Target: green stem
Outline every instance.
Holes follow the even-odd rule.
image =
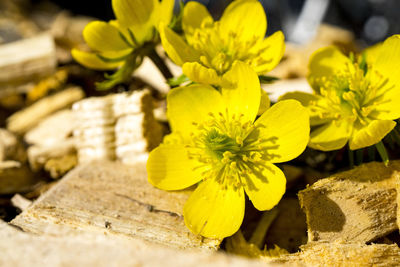
[[[389,161],[389,158],[386,150],[384,145],[381,140],[380,142],[375,145],[376,149],[377,147],[378,153],[380,154],[382,161],[386,164],[384,165],[388,165]]]
[[[264,212],[259,223],[258,224],[249,241],[249,243],[255,244],[258,248],[262,249],[262,246],[264,242],[266,234],[270,226],[278,214],[278,210],[279,209],[275,208],[271,210]]]
[[[167,81],[168,80],[173,77],[173,76],[170,70],[163,60],[158,54],[154,48],[149,51],[148,56],[153,62],[161,72]]]

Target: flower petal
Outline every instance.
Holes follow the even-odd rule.
[[[221,78],[214,69],[209,68],[205,67],[197,62],[185,62],[182,67],[182,71],[190,80],[194,82],[208,84],[217,85],[221,83]]]
[[[96,54],[87,52],[81,51],[77,49],[72,49],[71,53],[73,57],[77,62],[86,67],[91,69],[98,70],[108,70],[115,69],[122,65],[124,61],[118,62],[105,62],[100,59]]]
[[[261,45],[264,49],[263,49],[261,54],[257,57],[250,63],[255,71],[259,74],[263,74],[271,70],[276,67],[281,60],[284,54],[285,48],[284,36],[282,32],[279,31],[264,39]],[[266,62],[261,65],[257,62],[261,58]]]
[[[211,238],[223,238],[234,234],[239,228],[243,220],[245,207],[245,201],[243,187],[234,191],[231,187],[225,188],[212,179],[208,179],[200,184],[196,190],[191,195],[185,205],[183,213],[186,226],[194,233]]]
[[[269,210],[273,208],[281,199],[285,192],[286,186],[286,180],[285,176],[281,170],[274,165],[270,163],[266,163],[265,166],[261,167],[262,169],[256,172],[250,172],[248,176],[241,178],[245,180],[245,191],[249,197],[253,204],[256,209],[260,210]]]
[[[319,79],[323,77],[329,77],[337,74],[337,73],[347,69],[348,66],[352,64],[349,58],[342,54],[337,48],[333,47],[327,47],[316,50],[318,51],[314,52],[310,59],[308,67],[309,69],[309,74],[308,78],[309,82],[314,89],[319,90],[320,83]]]
[[[185,42],[180,36],[167,27],[162,23],[161,23],[159,28],[161,40],[163,46],[168,55],[171,59],[175,63],[181,67],[185,62],[193,62],[198,61],[199,57],[199,53],[188,45]]]
[[[201,123],[210,118],[209,113],[217,113],[225,110],[225,106],[222,100],[221,94],[216,90],[210,86],[206,85],[191,85],[191,86],[176,88],[169,93],[167,97],[167,115],[173,132],[176,131],[181,133],[183,137],[189,137],[190,133],[196,130],[196,126],[192,123]]]
[[[114,11],[116,17],[122,27],[129,27],[133,25],[142,25],[147,23],[150,19],[152,13],[158,3],[158,0],[112,0],[112,7]]]
[[[396,122],[389,120],[375,120],[371,122],[366,126],[360,125],[360,124],[355,126],[353,134],[349,142],[350,150],[354,150],[370,146],[378,143],[396,126]]]
[[[175,1],[173,0],[162,0],[156,7],[156,12],[154,12],[155,17],[154,20],[154,25],[158,30],[159,25],[161,22],[167,25],[169,24],[173,15],[173,10]]]
[[[280,97],[279,96],[279,101],[284,100],[290,99],[294,99],[298,101],[305,107],[306,107],[309,112],[310,118],[310,125],[313,126],[322,124],[326,123],[330,121],[330,119],[322,119],[319,114],[319,113],[308,107],[311,107],[311,101],[317,101],[321,100],[321,96],[313,94],[311,94],[303,92],[296,91],[294,92],[289,92]]]
[[[309,147],[320,150],[325,151],[329,151],[336,150],[342,148],[346,144],[350,137],[352,130],[352,125],[346,121],[332,121],[321,126],[315,130],[311,131],[310,138]]]
[[[205,21],[213,22],[213,19],[205,6],[195,1],[190,1],[185,4],[183,11],[182,21],[182,25],[184,32],[186,36],[191,36],[195,30],[195,29],[200,28],[204,20]]]
[[[150,152],[147,164],[148,179],[151,184],[156,187],[165,190],[178,190],[186,188],[198,182],[202,179],[201,173],[202,169],[196,168],[199,163],[194,160],[190,160],[188,157],[188,152],[184,145],[180,144],[163,144]]]
[[[248,0],[246,1],[233,1],[225,10],[220,20],[220,32],[223,38],[232,38],[232,34],[233,34],[244,42],[249,41],[256,39],[263,39],[265,35],[267,27],[267,19],[263,8],[261,4],[256,0]]]
[[[243,115],[243,120],[253,122],[258,112],[261,98],[261,92],[260,83],[257,75],[251,67],[244,63],[239,61],[235,61],[232,66],[232,67],[228,72],[224,74],[223,79],[233,85],[233,88],[222,88],[221,91],[222,95],[230,114]]]
[[[272,163],[285,162],[297,157],[303,152],[306,147],[309,140],[309,133],[310,131],[308,111],[297,100],[284,100],[275,104],[269,109],[256,121],[255,125],[258,126],[258,131],[253,131],[259,134],[258,138],[263,139],[276,138],[276,148],[271,149],[271,153],[276,156],[270,160]]]
[[[400,70],[399,66],[400,58],[400,35],[393,35],[384,41],[382,45],[379,46],[379,51],[375,53],[377,54],[373,67],[381,73],[384,77],[388,78],[391,84],[400,84]]]
[[[93,21],[86,26],[83,31],[83,36],[86,42],[92,50],[99,51],[107,51],[124,50],[130,48],[126,42],[124,42],[120,35],[119,29],[115,27],[108,23],[101,21]]]

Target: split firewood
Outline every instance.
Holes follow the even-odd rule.
[[[73,130],[75,127],[75,119],[72,110],[68,109],[64,109],[48,116],[42,120],[40,122],[38,125],[30,130],[25,134],[24,139],[28,144],[45,146],[49,145],[53,145],[62,141],[63,141],[72,135]]]
[[[189,191],[173,192],[167,192],[154,188],[148,183],[146,169],[144,161],[131,166],[117,162],[107,161],[93,161],[86,164],[82,164],[69,173],[56,185],[39,198],[34,204],[14,219],[11,224],[21,227],[25,231],[40,234],[62,235],[65,231],[91,232],[106,233],[110,236],[118,236],[128,238],[137,238],[176,248],[199,248],[207,250],[214,250],[218,248],[221,240],[205,239],[191,233],[185,225],[182,215],[183,206],[189,195]]]
[[[117,158],[125,163],[134,163],[139,160],[147,160],[148,152],[158,145],[161,141],[162,137],[162,129],[158,122],[154,118],[153,111],[152,98],[148,90],[136,91],[130,94],[124,93],[112,95],[104,97],[94,97],[83,100],[74,104],[73,109],[76,116],[77,126],[73,133],[76,140],[79,162],[85,162],[96,159],[113,159]]]
[[[69,138],[62,141],[49,145],[34,145],[29,147],[27,151],[28,159],[30,166],[33,171],[38,171],[43,168],[48,161],[52,159],[57,159],[65,157],[67,155],[72,155],[76,154],[75,143],[74,138]],[[56,178],[58,177],[53,177]]]
[[[23,110],[19,111],[8,118],[7,123],[7,128],[11,131],[20,134],[22,134],[33,128],[35,126],[44,118],[53,113],[59,110],[69,107],[73,103],[83,98],[84,94],[83,90],[79,87],[70,87],[53,95],[44,98],[36,102]]]
[[[300,203],[306,214],[308,229],[308,241],[330,241],[341,240],[347,242],[369,242],[386,235],[394,231],[398,228],[396,221],[396,213],[397,209],[396,196],[396,181],[400,167],[400,161],[391,161],[387,167],[382,163],[373,162],[364,164],[349,171],[343,172],[321,180],[306,189],[299,192]]]
[[[284,255],[279,259],[272,260],[271,263],[277,263],[286,264],[289,266],[311,266],[315,267],[324,266],[338,266],[349,267],[358,266],[362,267],[377,266],[398,266],[400,259],[400,248],[395,244],[390,245],[386,244],[375,244],[367,245],[360,243],[344,243],[336,242],[332,243],[318,242],[311,242],[300,247],[302,252]]]
[[[1,253],[0,262],[0,266],[30,266],[34,267],[51,266],[85,266],[89,267],[94,266],[102,267],[111,266],[139,266],[144,267],[157,266],[172,267],[181,266],[190,267],[199,266],[222,267],[226,266],[233,267],[266,267],[273,266],[278,267],[282,265],[276,264],[271,265],[263,262],[247,259],[221,253],[207,253],[196,251],[183,251],[153,244],[142,240],[132,239],[128,240],[108,235],[88,232],[77,234],[67,234],[62,236],[40,235],[40,236],[22,232],[18,229],[0,221],[0,249]]]
[[[39,79],[48,75],[54,72],[56,67],[56,62],[55,45],[52,36],[48,34],[42,34],[34,37],[6,44],[0,46],[0,88],[2,87],[26,83],[26,82]]]

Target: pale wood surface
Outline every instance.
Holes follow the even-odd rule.
[[[224,266],[237,267],[256,267],[281,266],[281,264],[267,264],[264,262],[257,261],[214,252],[186,251],[178,250],[145,242],[141,240],[133,239],[128,240],[124,238],[117,237],[111,234],[85,233],[56,236],[43,235],[39,236],[23,232],[0,221],[0,266],[12,266],[16,267],[35,266],[67,267],[72,266],[94,266],[98,267],[121,266],[161,266],[168,267],[183,266],[187,267],[196,266],[201,266],[220,267]]]
[[[397,170],[400,170],[400,161],[390,161],[388,168],[382,163],[373,162],[362,165],[352,170],[340,173],[321,180],[304,190],[299,192],[299,197],[301,205],[307,216],[308,232],[308,237],[309,241],[327,240],[328,241],[341,240],[349,242],[368,242],[384,236],[397,229],[396,218],[397,205],[396,202],[396,178],[398,175]]]
[[[84,97],[84,93],[82,89],[77,86],[73,86],[75,87],[70,87],[53,95],[44,98],[36,102],[30,106],[22,110],[15,113],[7,119],[7,129],[13,132],[17,133],[22,134],[31,129],[39,123],[43,119],[53,113],[60,110],[68,107],[77,101]]]
[[[19,84],[43,77],[50,74],[55,71],[56,65],[56,58],[55,45],[52,36],[47,33],[30,38],[6,44],[0,46],[0,87],[9,86],[13,84]]]
[[[198,248],[216,250],[220,244],[219,240],[204,239],[191,233],[184,224],[182,213],[183,206],[190,192],[167,192],[156,189],[148,183],[145,163],[128,166],[121,163],[108,161],[98,161],[79,166],[68,174],[55,186],[41,197],[29,208],[13,220],[12,224],[19,226],[25,231],[39,234],[48,233],[54,235],[61,233],[73,231],[91,231],[123,236],[130,238],[137,238],[177,248]]]
[[[350,243],[352,244],[337,243],[311,242],[301,247],[301,252],[286,255],[281,257],[281,259],[275,260],[273,262],[289,264],[287,266],[310,266],[317,267],[322,266],[339,267],[351,267],[390,266],[398,266],[400,262],[400,248],[395,244],[391,245],[383,244],[375,244],[367,245],[360,243]]]

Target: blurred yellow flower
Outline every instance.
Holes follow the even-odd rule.
[[[311,126],[315,126],[311,133],[309,146],[315,149],[326,151],[341,149],[348,141],[351,151],[377,144],[378,152],[382,147],[381,140],[397,125],[394,120],[400,118],[400,35],[394,35],[378,46],[365,50],[362,56],[354,57],[347,57],[334,47],[323,48],[315,52],[310,60],[308,80],[314,90],[315,94],[309,94],[297,92],[287,94],[280,99],[294,98],[298,100],[309,109]]]
[[[142,59],[154,46],[158,37],[157,32],[158,24],[163,23],[167,24],[171,21],[174,3],[174,0],[164,0],[160,2],[157,0],[112,0],[112,6],[117,19],[108,22],[100,21],[93,21],[86,26],[83,32],[83,37],[90,48],[93,52],[87,52],[76,49],[71,50],[72,55],[76,61],[88,68],[98,70],[106,70],[115,69],[128,64],[120,75],[125,75],[130,76],[133,69],[140,65]]]
[[[309,140],[309,116],[307,111],[298,101],[292,100],[281,101],[269,108],[260,118],[255,121],[261,98],[260,84],[257,75],[247,64],[237,61],[232,64],[232,69],[227,78],[234,87],[226,88],[222,87],[219,92],[209,85],[194,85],[173,89],[167,97],[168,113],[172,134],[164,138],[164,143],[150,153],[147,165],[149,182],[158,188],[165,190],[180,190],[199,183],[185,205],[183,213],[186,225],[194,233],[213,238],[223,238],[234,234],[239,228],[243,220],[245,205],[245,191],[255,207],[260,210],[270,210],[278,203],[285,191],[286,179],[281,170],[273,164],[291,160],[303,152]]]
[[[194,82],[217,85],[225,85],[223,75],[231,68],[234,61],[239,60],[244,62],[250,66],[259,74],[264,74],[274,68],[282,58],[284,51],[284,36],[280,30],[264,40],[267,24],[266,16],[262,5],[256,0],[238,0],[232,2],[225,10],[219,21],[214,21],[205,6],[192,0],[186,4],[183,11],[182,26],[184,33],[184,39],[164,25],[160,25],[160,35],[163,46],[167,53],[174,62],[182,67],[185,75]]]

